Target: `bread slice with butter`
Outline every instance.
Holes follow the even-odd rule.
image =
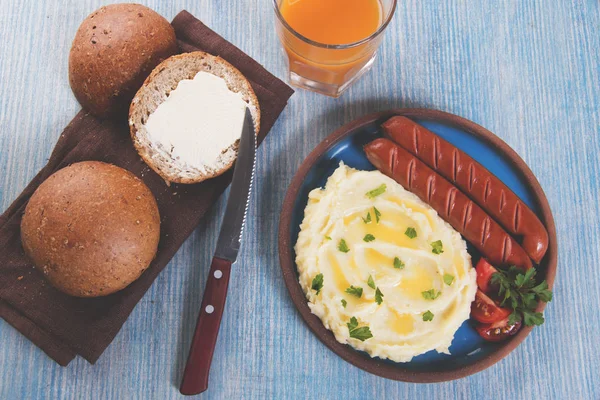
[[[202,52],[191,52],[170,57],[155,68],[135,96],[130,106],[129,121],[131,136],[136,149],[144,161],[167,182],[193,184],[221,175],[232,166],[237,156],[246,107],[250,109],[256,134],[260,128],[260,112],[258,100],[248,80],[233,66],[221,58]]]

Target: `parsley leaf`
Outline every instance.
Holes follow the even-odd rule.
[[[412,239],[413,239],[418,236],[417,235],[416,229],[412,227],[408,227],[405,232],[405,235]]]
[[[375,285],[373,277],[370,275],[369,274],[368,281],[368,286],[372,288],[372,289],[376,289],[376,285]]]
[[[325,236],[325,239],[330,240],[331,240],[333,239],[329,236]]]
[[[531,326],[535,325],[538,326],[544,323],[544,318],[541,312],[533,312],[525,310],[523,312],[523,320],[526,326]]]
[[[520,286],[530,287],[534,285],[535,283],[536,282],[532,279],[534,278],[536,274],[536,270],[533,268],[529,268],[531,269],[527,270],[524,276],[524,278],[525,282]]]
[[[346,308],[347,304],[347,302],[344,298],[343,300],[342,298],[341,303],[344,308]]]
[[[323,287],[323,274],[321,273],[317,275],[316,275],[314,279],[312,281],[311,288],[312,290],[316,290],[316,295],[320,295],[319,294]]]
[[[379,306],[380,305],[382,304],[384,295],[383,294],[377,286],[377,288],[375,294],[375,300]]]
[[[446,274],[443,275],[443,280],[445,284],[449,286],[453,283],[454,279],[454,276],[446,273]]]
[[[405,263],[401,261],[398,257],[395,257],[393,262],[394,268],[399,269],[404,269],[405,265]]]
[[[434,314],[432,312],[428,310],[422,316],[423,321],[428,322],[433,320],[434,316]]]
[[[535,293],[522,293],[521,297],[522,295],[523,304],[526,308],[531,309],[535,309],[537,305],[536,297]]]
[[[437,241],[431,243],[432,249],[432,253],[440,255],[438,254],[444,253],[442,241],[441,240],[437,240]]]
[[[531,288],[531,291],[538,296],[541,301],[546,302],[550,302],[552,299],[552,292],[548,289],[548,285],[546,281],[544,280],[543,282],[536,286]]]
[[[441,291],[436,291],[435,289],[431,289],[426,291],[421,292],[422,295],[424,299],[430,300],[434,300],[438,298],[441,294]]]
[[[370,242],[375,240],[375,237],[371,234],[366,234],[363,239],[366,242]]]
[[[544,320],[542,313],[535,311],[539,302],[548,302],[552,300],[552,293],[548,288],[548,284],[545,280],[536,285],[535,277],[537,272],[534,267],[524,271],[512,265],[506,270],[499,269],[491,276],[491,284],[498,286],[498,296],[501,300],[501,306],[510,308],[512,312],[509,317],[509,324],[513,324],[521,321],[527,326],[539,325],[543,324]]]
[[[371,216],[370,212],[369,212],[366,217],[360,217],[362,218],[364,223],[366,224],[371,222]]]
[[[508,325],[513,325],[520,321],[521,319],[521,318],[518,312],[514,311],[509,315],[508,321]]]
[[[364,326],[350,331],[350,337],[361,341],[364,341],[373,337],[369,327],[368,326]]]
[[[361,298],[362,297],[363,289],[362,287],[355,287],[352,285],[344,291],[347,293],[353,295],[359,298]]]
[[[535,276],[536,272],[537,271],[533,268],[528,269],[525,274],[518,273],[515,279],[515,283],[518,288],[521,288],[525,286],[529,286],[532,278]]]
[[[387,187],[386,184],[381,184],[380,186],[366,193],[366,196],[372,199],[384,193],[385,192]]]
[[[373,207],[376,219],[377,224],[378,223],[380,222],[381,212],[375,207]]]
[[[350,250],[346,243],[347,242],[343,239],[341,239],[338,245],[338,250],[344,253],[348,253]]]
[[[362,341],[364,341],[373,337],[369,327],[365,326],[358,328],[358,322],[356,318],[352,317],[349,323],[347,323],[348,328],[350,337]]]
[[[347,323],[348,328],[350,331],[356,329],[358,326],[358,322],[356,318],[357,317],[351,317],[350,321],[351,322]]]

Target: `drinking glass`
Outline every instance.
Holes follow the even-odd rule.
[[[288,73],[288,81],[294,86],[309,90],[333,97],[339,97],[348,87],[369,70],[375,59],[377,50],[381,43],[383,37],[383,33],[392,19],[396,6],[396,0],[379,0],[381,8],[382,16],[380,24],[376,31],[369,36],[359,41],[348,44],[325,44],[311,40],[294,30],[285,20],[280,10],[280,6],[283,0],[273,0],[276,23],[276,29],[286,57]]]

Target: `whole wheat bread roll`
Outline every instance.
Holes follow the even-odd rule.
[[[129,121],[131,136],[135,147],[144,161],[167,182],[183,183],[188,184],[197,183],[220,175],[227,171],[233,164],[237,156],[239,139],[227,147],[223,149],[214,165],[205,165],[201,167],[182,163],[172,158],[169,149],[165,149],[160,143],[153,143],[146,130],[145,125],[149,117],[177,86],[181,80],[194,78],[198,72],[203,71],[222,78],[226,83],[229,90],[242,95],[242,99],[246,102],[254,121],[255,133],[258,134],[260,127],[260,110],[258,100],[249,82],[240,71],[221,58],[199,51],[173,56],[163,62],[154,69],[135,96],[131,104],[129,114]],[[210,134],[204,132],[206,142],[211,140]]]
[[[113,165],[100,162],[91,161],[73,164],[53,174],[39,186],[28,202],[21,223],[21,238],[25,252],[53,286],[65,293],[79,297],[92,297],[108,295],[126,287],[143,273],[155,256],[159,240],[160,220],[156,200],[147,186],[139,179],[128,171]]]
[[[118,116],[126,117],[131,100],[149,74],[158,64],[179,51],[174,30],[166,19],[148,7],[138,4],[124,3],[104,6],[90,14],[79,27],[73,41],[69,56],[69,82],[75,96],[82,106],[96,116],[103,118]]]

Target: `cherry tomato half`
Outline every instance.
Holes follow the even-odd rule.
[[[491,265],[487,260],[482,257],[479,261],[476,266],[477,278],[477,285],[483,292],[487,294],[491,294],[490,290],[494,289],[490,282],[492,275],[497,272],[496,268]]]
[[[490,324],[507,318],[511,312],[509,309],[503,308],[495,304],[495,302],[480,290],[478,288],[474,302],[471,305],[471,316],[479,322],[486,324]]]
[[[521,327],[521,322],[518,322],[512,325],[508,325],[508,317],[495,323],[489,324],[480,324],[475,328],[481,337],[488,341],[494,342],[498,342],[504,340],[509,337],[517,333]]]

